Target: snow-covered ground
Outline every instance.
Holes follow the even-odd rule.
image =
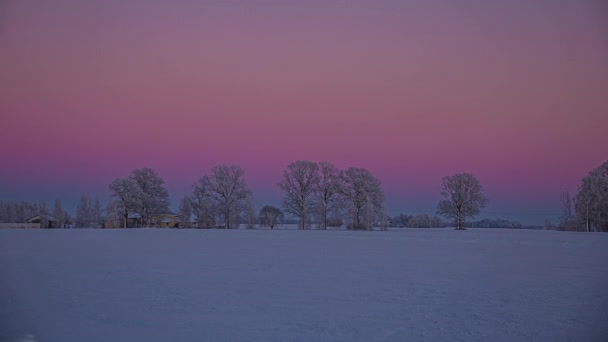
[[[386,232],[312,231],[283,230],[270,231],[129,229],[125,230],[0,230],[0,341],[379,341],[606,341],[608,334],[608,234],[598,234],[496,229],[457,231],[449,229],[405,229]]]

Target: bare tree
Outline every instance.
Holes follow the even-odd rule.
[[[64,216],[65,211],[63,210],[61,202],[59,199],[56,199],[54,204],[54,208],[53,215],[55,217],[56,223],[56,227],[54,228],[64,228],[65,223],[66,219]]]
[[[340,171],[333,164],[326,162],[318,162],[319,175],[316,187],[317,206],[321,229],[327,229],[328,223],[328,217],[332,210],[337,210],[340,204],[340,198],[341,184]]]
[[[40,220],[41,224],[41,228],[49,228],[48,211],[46,204],[43,200],[40,204],[39,209]]]
[[[0,222],[15,223],[21,223],[35,216],[40,214],[39,206],[37,204],[23,201],[19,202],[7,201],[0,201]]]
[[[572,200],[570,195],[568,191],[564,192],[563,191],[560,195],[561,204],[562,208],[562,213],[561,218],[562,224],[564,224],[571,220],[573,216],[572,204]]]
[[[449,219],[454,219],[456,224],[456,229],[460,230],[464,229],[463,225],[466,218],[472,218],[479,214],[480,210],[486,206],[488,202],[488,198],[483,193],[483,189],[476,177],[468,173],[462,173],[452,176],[447,176],[442,179],[442,189],[441,194],[445,199],[439,202],[437,208],[437,213],[444,216]]]
[[[249,191],[246,198],[245,203],[245,220],[247,229],[253,229],[255,225],[255,208],[253,199],[253,195],[251,191]]]
[[[112,200],[111,200],[107,203],[105,213],[105,220],[104,227],[107,228],[118,228],[121,226],[119,209],[116,203]]]
[[[248,194],[249,190],[244,179],[244,173],[243,169],[237,166],[230,166],[221,165],[212,168],[210,175],[203,176],[194,186],[195,207],[198,211],[199,219],[201,214],[207,216],[209,211],[213,211],[222,218],[225,229],[237,226],[239,212],[243,207]]]
[[[341,193],[344,199],[350,218],[350,223],[346,228],[353,229],[372,229],[373,222],[375,217],[380,217],[382,213],[384,198],[384,194],[381,186],[381,182],[366,169],[352,167],[341,173]]]
[[[381,213],[381,216],[380,227],[382,231],[386,231],[388,230],[389,222],[390,218],[389,218],[387,209],[383,206]]]
[[[95,196],[94,200],[92,204],[92,215],[93,223],[94,227],[98,228],[102,227],[103,223],[103,210],[98,196]]]
[[[86,195],[82,195],[80,199],[79,203],[76,208],[76,214],[75,221],[76,227],[83,228],[92,228],[95,220],[94,215],[94,209],[92,204],[90,200]]]
[[[190,228],[191,224],[192,208],[190,197],[186,195],[187,196],[184,196],[180,203],[180,225],[178,225],[182,228]]]
[[[239,229],[240,226],[241,212],[245,205],[245,203],[246,197],[245,199],[239,202],[235,202],[230,210],[230,226],[229,228]]]
[[[138,201],[139,206],[138,206],[136,211],[140,214],[142,221],[149,226],[152,222],[152,217],[155,215],[165,214],[168,210],[169,204],[169,194],[164,185],[164,179],[157,174],[153,169],[149,168],[135,169],[128,178],[134,180],[140,189],[137,193],[140,197]]]
[[[280,209],[273,206],[266,205],[260,210],[259,217],[259,221],[262,226],[271,227],[269,228],[274,229],[274,226],[279,223],[283,220],[283,213]]]
[[[580,221],[585,222],[585,231],[590,232],[591,230],[608,231],[608,161],[590,172],[587,176],[583,178],[579,187],[579,191],[575,198],[575,203],[576,213]]]
[[[123,228],[127,228],[128,219],[130,214],[136,212],[137,208],[141,208],[140,202],[142,197],[141,190],[139,186],[135,180],[130,178],[120,179],[115,179],[109,186],[112,194],[112,197],[117,207],[118,211],[120,211],[123,221]]]
[[[193,193],[190,199],[191,204],[198,228],[210,228],[215,226],[215,207],[206,183],[206,178],[202,177],[197,183],[193,184]]]
[[[73,220],[71,216],[68,212],[64,210],[64,212],[63,216],[66,228],[71,228],[73,224]]]
[[[558,226],[560,230],[577,230],[578,223],[575,218],[573,206],[574,200],[570,195],[568,191],[560,193],[560,197],[562,214],[560,218],[560,222]]]
[[[308,161],[298,161],[289,164],[283,174],[283,178],[278,186],[286,193],[283,199],[283,207],[286,212],[296,216],[300,219],[299,225],[299,229],[305,229],[309,221],[309,210],[314,207],[314,196],[317,190],[317,185],[319,182],[319,175],[318,173],[319,167],[316,163]]]

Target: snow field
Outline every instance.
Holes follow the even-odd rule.
[[[84,230],[0,230],[0,341],[396,341],[604,341],[608,334],[608,235],[528,230],[473,229],[461,232],[450,229],[396,229],[386,232],[267,230],[184,230],[140,229],[114,230],[88,229]]]

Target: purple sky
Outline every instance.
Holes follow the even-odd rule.
[[[277,183],[286,164],[299,159],[334,162],[338,167],[359,166],[367,168],[382,180],[390,212],[434,212],[442,176],[468,171],[478,176],[492,201],[481,217],[502,217],[537,224],[559,213],[559,192],[566,190],[574,192],[581,177],[608,158],[608,6],[602,1],[427,1],[123,1],[95,0],[15,1],[0,2],[0,156],[0,199],[54,200],[57,196],[72,207],[81,193],[107,198],[107,183],[137,167],[154,167],[166,180],[174,203],[214,164],[237,164],[244,168],[259,205],[280,202]]]

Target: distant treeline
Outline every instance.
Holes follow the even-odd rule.
[[[417,228],[454,226],[461,230],[465,227],[486,228],[543,228],[539,226],[524,226],[518,222],[501,219],[487,219],[471,221],[489,201],[476,177],[467,173],[444,177],[441,186],[442,199],[437,206],[437,215],[422,214],[418,215],[400,214],[389,218],[384,203],[384,195],[380,180],[366,169],[353,167],[342,170],[327,162],[296,161],[287,166],[278,185],[283,193],[281,208],[266,205],[256,214],[253,194],[245,181],[244,170],[237,166],[218,165],[193,183],[192,192],[181,199],[178,213],[170,212],[169,194],[163,178],[150,168],[135,169],[126,178],[117,178],[109,184],[110,199],[104,207],[97,197],[82,196],[73,217],[63,209],[59,198],[50,209],[43,203],[0,201],[0,223],[8,223],[10,228],[12,223],[39,222],[42,228],[88,227],[98,228],[157,227],[202,228],[237,228],[242,225],[251,229],[257,225],[273,228],[279,224],[296,223],[300,229],[326,229],[330,227],[345,227],[349,229],[384,230],[388,227],[406,227]],[[608,231],[608,161],[582,179],[577,194],[572,198],[568,192],[562,193],[562,218],[556,226],[547,220],[544,229],[584,231]]]
[[[0,201],[0,223],[23,223],[37,216],[39,217],[38,222],[42,228],[64,228],[72,224],[72,219],[68,212],[63,209],[60,200],[56,200],[52,209],[48,209],[45,202],[36,203],[25,201]]]

